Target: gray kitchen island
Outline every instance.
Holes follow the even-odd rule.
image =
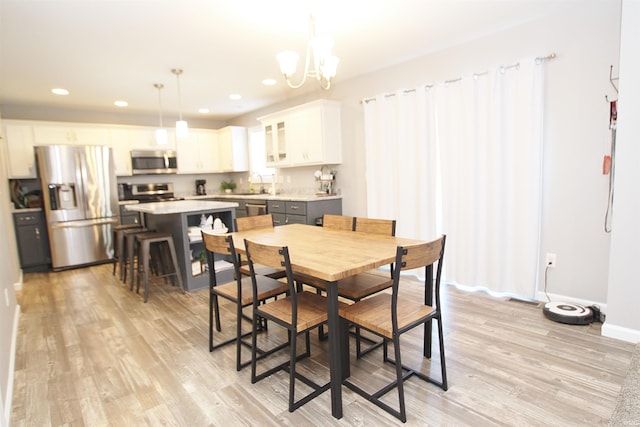
[[[208,274],[206,270],[206,261],[204,257],[204,248],[201,237],[195,231],[200,226],[202,217],[215,219],[219,218],[230,232],[234,231],[235,210],[239,204],[232,202],[225,202],[190,200],[180,200],[126,205],[125,210],[136,211],[144,214],[144,222],[147,228],[172,234],[184,285],[187,291],[197,290],[208,286]],[[226,263],[220,257],[221,275],[229,275],[229,281],[233,276],[233,271],[224,267]]]

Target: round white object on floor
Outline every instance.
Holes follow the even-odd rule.
[[[580,325],[586,325],[593,322],[593,312],[590,308],[575,304],[562,302],[549,302],[544,305],[543,310],[544,315],[551,320],[554,321],[567,324]]]

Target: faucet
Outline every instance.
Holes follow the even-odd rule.
[[[266,191],[264,187],[263,178],[260,174],[256,173],[253,174],[256,175],[259,177],[260,181],[260,194],[265,194],[266,192]]]

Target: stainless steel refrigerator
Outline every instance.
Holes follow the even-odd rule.
[[[57,270],[109,261],[113,256],[112,227],[118,223],[119,210],[115,175],[111,148],[104,146],[36,146],[35,151],[40,181],[42,185],[44,208],[49,236],[53,269]]]

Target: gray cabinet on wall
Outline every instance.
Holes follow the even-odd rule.
[[[13,215],[18,249],[20,261],[20,265],[24,272],[47,271],[50,267],[51,260],[47,229],[43,212],[15,212]]]

